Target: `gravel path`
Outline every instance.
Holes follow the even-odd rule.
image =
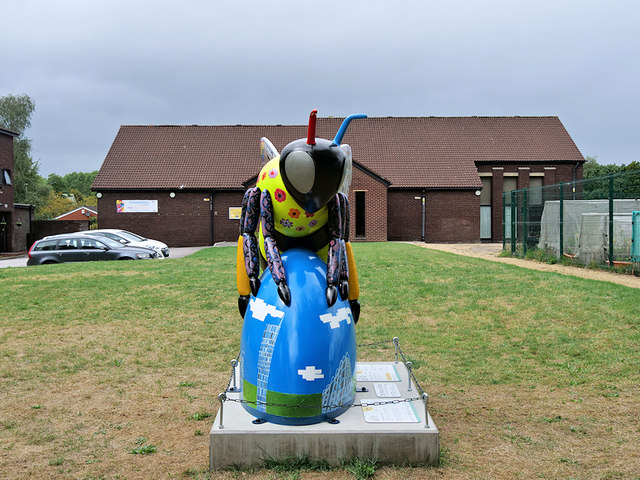
[[[497,262],[506,263],[536,270],[557,272],[558,273],[596,280],[610,282],[634,288],[640,288],[640,277],[622,274],[618,274],[599,270],[554,264],[553,265],[530,260],[506,257],[498,257],[502,249],[502,243],[456,244],[436,244],[416,242],[409,242],[422,247],[451,253],[484,259]]]

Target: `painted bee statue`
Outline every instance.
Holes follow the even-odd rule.
[[[351,120],[365,118],[367,115],[352,115],[346,118],[332,141],[315,137],[317,109],[310,113],[307,138],[290,142],[280,154],[267,138],[262,138],[260,144],[263,167],[258,177],[256,186],[247,190],[244,196],[240,224],[236,271],[240,314],[244,317],[251,294],[257,295],[260,285],[260,267],[267,265],[277,286],[278,296],[288,307],[291,303],[291,295],[280,253],[296,246],[314,251],[327,263],[327,285],[325,293],[328,308],[333,306],[339,294],[344,301],[348,298],[356,323],[360,313],[358,277],[349,239],[349,205],[347,194],[351,178],[351,147],[340,144]]]

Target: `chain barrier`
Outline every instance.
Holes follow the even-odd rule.
[[[365,402],[339,405],[321,405],[321,409],[331,409],[356,407],[379,406],[390,404],[408,403],[414,401],[422,400],[424,398],[420,396],[421,397],[415,397],[373,402],[369,403]],[[234,399],[225,396],[223,400],[241,404],[248,404],[254,406],[260,405],[263,406],[282,407],[293,408],[318,408],[318,405],[309,405],[299,404],[293,405],[269,402],[265,402],[257,400],[255,401],[250,401],[242,399]]]
[[[412,369],[409,369],[409,374],[421,395],[425,393],[415,376]],[[399,344],[400,343],[397,343],[397,347],[400,355],[402,358],[404,364],[410,363],[412,362],[408,362]]]
[[[242,399],[235,399],[227,397],[226,392],[235,392],[235,373],[237,362],[234,358],[231,363],[231,374],[225,392],[218,397],[222,405],[226,401],[236,402],[235,403],[276,407],[297,408],[317,408],[319,405],[313,405],[295,404],[295,405],[258,401],[250,401]],[[411,368],[408,369],[409,374],[421,396],[368,403],[364,402],[342,405],[321,405],[322,410],[327,409],[347,408],[373,406],[381,406],[390,404],[409,403],[413,401],[424,400],[425,392],[419,383]],[[395,344],[396,350],[396,364],[398,352],[401,355],[404,365],[413,364],[407,360],[399,344],[398,337],[394,337],[392,340],[382,341],[366,344],[358,344],[357,347],[370,347],[391,344]],[[232,383],[234,383],[234,388],[230,389]]]
[[[389,344],[392,343],[394,343],[394,340],[387,340],[385,341],[380,341],[372,343],[364,344],[358,344],[357,347],[371,347]]]

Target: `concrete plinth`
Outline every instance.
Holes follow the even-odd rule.
[[[260,465],[265,458],[307,457],[312,461],[323,460],[334,466],[343,460],[356,457],[362,460],[372,459],[381,463],[437,464],[439,460],[439,432],[429,414],[425,425],[425,408],[422,400],[413,400],[408,412],[419,421],[407,422],[380,422],[372,423],[365,421],[365,410],[371,407],[352,407],[338,417],[339,423],[335,424],[324,422],[312,425],[298,426],[279,425],[271,423],[254,424],[255,417],[246,412],[240,403],[232,401],[240,398],[239,392],[227,392],[228,400],[224,403],[222,425],[220,429],[220,410],[210,431],[210,470],[222,469],[234,466],[241,468]],[[403,399],[420,397],[414,384],[409,391],[408,372],[404,364],[391,362],[358,362],[358,367],[384,365],[393,369],[398,373],[399,381],[357,381],[358,390],[355,403],[374,400],[378,402],[397,401],[407,406]],[[374,384],[396,385],[400,396],[393,398],[377,396]],[[360,392],[363,386],[369,391]],[[388,405],[381,408],[395,407]]]

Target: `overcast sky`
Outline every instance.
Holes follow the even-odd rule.
[[[596,156],[601,164],[640,161],[640,137],[638,130],[640,75],[640,1],[506,0],[449,1],[364,0],[285,1],[143,0],[23,0],[2,6],[0,96],[28,94],[37,104],[27,136],[33,140],[33,159],[39,161],[41,175],[98,170],[121,124],[144,124],[305,124],[310,110],[317,107],[321,116],[365,113],[371,116],[558,116],[584,156]]]

